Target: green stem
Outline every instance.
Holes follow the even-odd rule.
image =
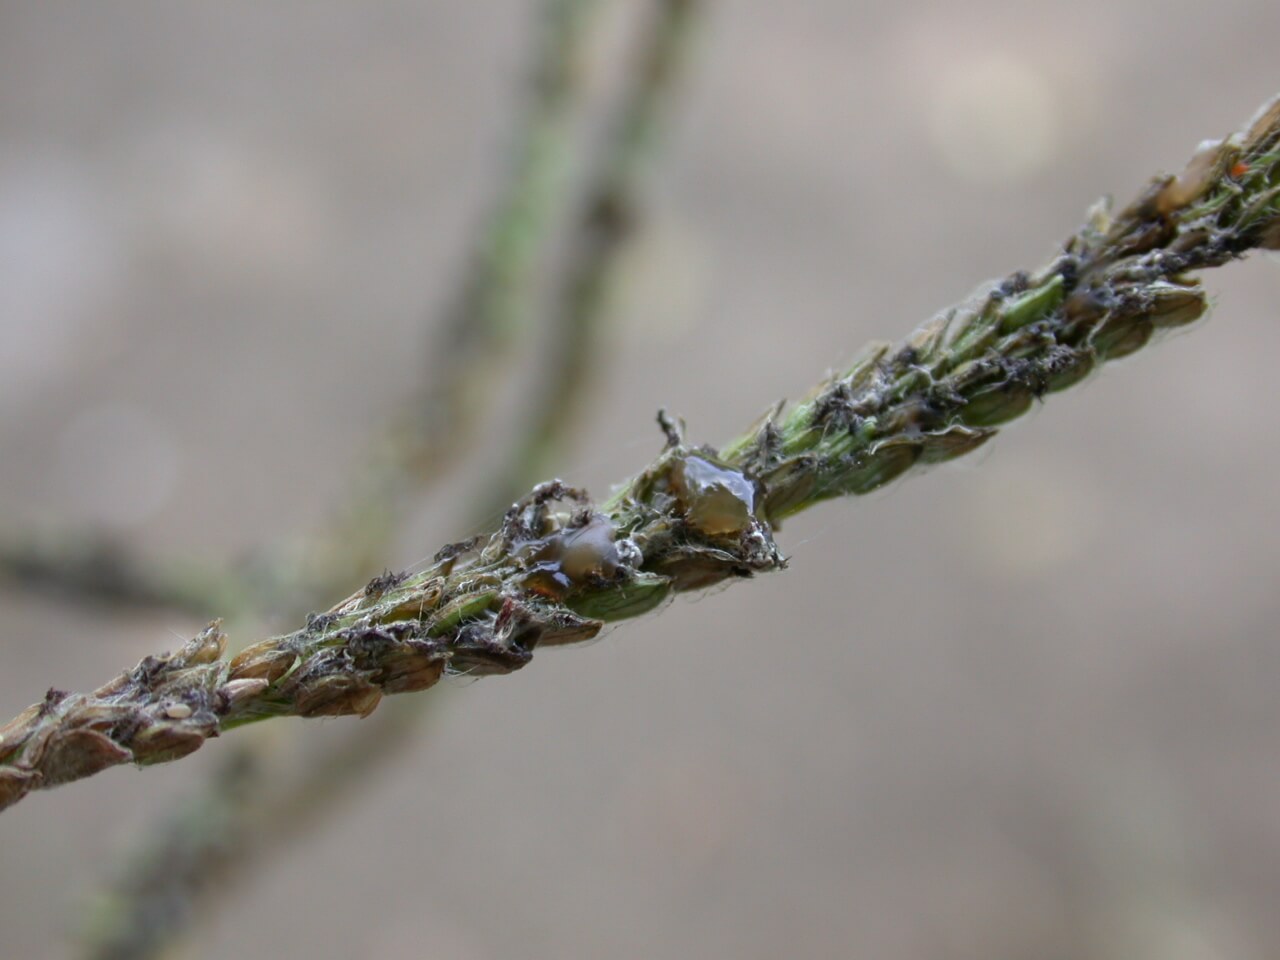
[[[511,672],[528,663],[537,647],[589,640],[604,624],[650,610],[671,595],[785,566],[771,533],[779,520],[831,497],[874,490],[919,463],[951,459],[989,440],[995,426],[1023,414],[1037,398],[1080,381],[1096,364],[1135,352],[1159,329],[1188,323],[1205,310],[1204,293],[1189,273],[1223,264],[1257,247],[1280,249],[1280,104],[1277,100],[1243,132],[1197,156],[1183,176],[1159,178],[1116,217],[1099,208],[1053,263],[1030,275],[1016,273],[981,301],[929,323],[896,348],[877,348],[777,424],[771,419],[722,450],[686,447],[670,430],[667,449],[599,510],[585,493],[556,481],[539,485],[510,510],[487,539],[444,547],[429,568],[413,575],[382,577],[295,632],[256,643],[227,661],[224,637],[215,623],[173,655],[150,658],[92,694],[53,692],[0,730],[0,805],[124,762],[155,763],[183,757],[219,731],[249,718],[286,713],[306,717],[370,713],[383,695],[427,689],[446,672],[479,675]],[[1060,285],[1062,295],[1023,296]]]

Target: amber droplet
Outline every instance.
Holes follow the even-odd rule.
[[[555,561],[547,561],[537,565],[524,575],[521,581],[522,586],[528,591],[548,599],[559,600],[567,596],[573,586],[573,582],[558,566]]]
[[[601,514],[593,514],[585,525],[564,531],[562,538],[561,566],[565,574],[572,580],[581,580],[588,577],[611,577],[617,572],[618,556],[614,542],[616,534],[612,523]]]
[[[712,537],[741,535],[754,524],[756,490],[754,484],[743,474],[730,468],[718,466],[701,457],[689,456],[677,462],[671,470],[671,486],[683,509],[685,522],[703,535]]]
[[[615,542],[616,532],[609,518],[599,513],[590,515],[584,524],[552,532],[547,536],[521,545],[517,552],[526,557],[529,567],[521,582],[527,590],[552,599],[563,599],[579,585],[617,578],[622,563]]]

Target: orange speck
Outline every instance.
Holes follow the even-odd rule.
[[[1230,169],[1231,176],[1237,178],[1244,176],[1250,169],[1249,164],[1243,161],[1236,161]]]

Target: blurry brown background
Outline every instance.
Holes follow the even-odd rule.
[[[790,523],[779,537],[792,569],[624,626],[587,649],[544,653],[521,675],[454,687],[397,768],[230,896],[189,956],[484,957],[1266,958],[1280,951],[1280,656],[1274,512],[1280,265],[1257,257],[1206,277],[1218,303],[1209,323],[1114,367],[1007,431],[974,463],[942,468],[863,501],[830,504]],[[439,314],[504,165],[528,64],[533,2],[48,3],[0,2],[0,518],[5,529],[97,523],[149,553],[229,565],[248,550],[324,522],[358,473],[366,440],[407,392],[429,338],[422,317]],[[1179,167],[1199,139],[1229,132],[1279,87],[1280,6],[1269,0],[955,4],[743,1],[709,6],[628,269],[590,417],[562,475],[603,493],[659,449],[654,409],[679,410],[697,441],[725,440],[781,395],[795,396],[873,337],[895,337],[988,278],[1043,261],[1101,192],[1132,193],[1152,171]],[[232,746],[230,737],[177,765],[140,772],[124,769],[28,799],[0,817],[0,952],[7,957],[62,956],[87,897],[132,836]],[[199,626],[177,613],[116,615],[7,588],[0,596],[0,715],[12,716],[52,685],[85,689]],[[408,565],[462,534],[471,475],[439,489],[387,565]],[[590,67],[607,82],[638,0],[616,0]],[[343,719],[280,733],[323,736]]]

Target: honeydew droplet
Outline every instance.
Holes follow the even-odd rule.
[[[740,534],[747,530],[754,522],[755,488],[751,481],[743,474],[730,468],[718,466],[700,457],[688,456],[673,466],[671,477],[672,486],[684,509],[686,522],[706,536],[720,536]]]

